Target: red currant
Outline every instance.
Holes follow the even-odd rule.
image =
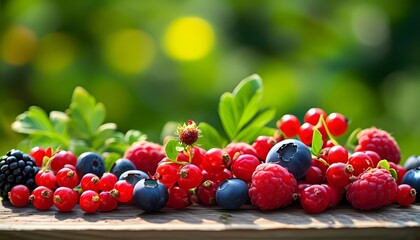
[[[177,185],[175,185],[168,189],[169,198],[168,196],[168,199],[167,206],[176,209],[182,209],[187,207],[191,205],[192,203],[189,196],[190,195],[188,189],[183,188]]]
[[[197,166],[200,166],[201,162],[204,157],[206,150],[202,148],[194,146],[194,147],[186,149],[185,151],[179,153],[177,157],[177,161],[180,162],[184,162],[191,163]],[[190,156],[191,154],[191,158],[190,160]]]
[[[202,173],[200,169],[200,168],[195,165],[191,164],[187,164],[185,165],[179,169],[178,174],[178,178],[177,182],[180,187],[187,189],[195,188],[199,186],[201,184],[203,177]]]
[[[99,193],[99,205],[98,210],[103,212],[110,211],[114,210],[118,205],[118,200],[112,196],[112,194],[108,191],[101,191],[103,192]]]
[[[56,179],[58,186],[63,187],[73,188],[77,186],[79,182],[79,179],[77,174],[76,171],[66,167],[63,168],[57,172],[56,177]]]
[[[51,208],[54,204],[54,200],[53,198],[54,192],[50,189],[47,187],[43,186],[39,186],[33,190],[31,195],[29,198],[36,209],[41,210],[47,210]]]
[[[38,186],[44,186],[50,189],[55,189],[57,188],[56,177],[54,173],[52,171],[48,170],[39,170],[35,177],[35,181]]]
[[[154,178],[163,184],[168,189],[176,183],[178,179],[178,171],[180,167],[180,165],[175,163],[173,163],[168,160],[169,161],[162,161],[157,167],[154,176]]]
[[[54,155],[51,160],[51,170],[55,172],[56,173],[57,172],[64,167],[65,164],[70,164],[74,166],[76,165],[77,159],[77,158],[74,153],[73,153],[69,151],[64,151],[62,150]]]
[[[322,158],[313,157],[312,160],[312,166],[314,166],[320,169],[323,175],[325,176],[327,170],[329,166],[328,162],[326,161]]]
[[[403,207],[407,207],[411,205],[416,199],[416,191],[414,188],[407,184],[400,184],[399,186],[398,184],[397,195],[396,200],[399,205]]]
[[[365,153],[361,152],[353,152],[355,153],[351,154],[348,160],[348,164],[350,164],[353,166],[354,172],[353,170],[353,175],[357,176],[362,173],[366,171],[367,169],[372,168],[374,167],[373,163],[369,156]]]
[[[12,205],[16,207],[22,207],[26,206],[29,202],[30,191],[28,187],[24,185],[20,184],[19,185],[15,185],[8,194],[9,199]]]
[[[114,187],[115,188],[110,191],[110,194],[120,202],[125,203],[131,202],[133,198],[133,194],[134,186],[125,180],[120,180],[115,183]]]
[[[348,119],[343,115],[339,113],[333,113],[329,114],[325,121],[328,128],[330,132],[333,136],[337,136],[337,137],[342,135],[347,131],[348,125]]]
[[[33,157],[35,160],[36,164],[40,169],[42,166],[42,165],[44,157],[51,157],[52,155],[52,149],[50,148],[45,149],[41,147],[37,146],[30,150],[29,155]]]
[[[296,136],[298,134],[300,126],[300,122],[298,118],[294,115],[290,114],[284,114],[277,122],[277,126],[280,131],[288,138],[289,138]]]
[[[198,196],[201,204],[208,206],[215,205],[216,203],[215,199],[216,195],[217,187],[218,189],[218,184],[210,180],[206,180],[197,188]]]
[[[369,150],[367,150],[363,152],[368,155],[372,161],[374,167],[376,167],[380,160],[382,160],[380,156],[377,152]]]
[[[343,189],[354,180],[353,171],[354,171],[353,166],[345,163],[339,162],[335,163],[334,163],[329,166],[326,172],[326,178],[329,185],[336,188],[341,189]]]
[[[118,179],[114,174],[110,173],[104,173],[100,179],[99,182],[99,189],[102,191],[111,191],[114,187],[115,183],[119,180]]]
[[[205,170],[209,172],[217,172],[221,171],[229,165],[230,161],[230,156],[220,148],[210,148],[206,153],[201,163],[201,169]]]
[[[315,214],[320,213],[326,210],[328,207],[330,203],[329,194],[325,187],[322,187],[324,186],[318,184],[314,184],[306,188],[301,192],[300,197],[300,201],[301,205],[306,212],[308,213]]]
[[[99,183],[100,181],[99,177],[95,174],[91,173],[84,174],[80,182],[81,187],[83,191],[91,190],[99,193],[100,187]]]
[[[322,186],[326,189],[329,194],[329,199],[330,199],[328,208],[333,208],[337,206],[341,201],[343,196],[343,191],[340,189],[332,186],[328,184],[322,184]]]
[[[299,131],[299,136],[300,140],[306,145],[311,147],[313,135],[314,129],[314,125],[306,122],[302,124]]]
[[[233,177],[233,175],[231,171],[228,169],[226,168],[221,171],[217,172],[209,173],[208,172],[204,170],[202,171],[203,175],[203,180],[211,180],[218,184],[219,184],[224,181]]]
[[[256,168],[260,163],[260,161],[256,156],[248,154],[245,154],[241,155],[232,163],[231,170],[235,177],[241,179],[246,182],[250,182],[253,173]]]
[[[327,115],[326,116],[326,112],[323,109],[319,108],[311,108],[305,113],[304,118],[304,122],[309,123],[315,126],[318,123],[321,116],[325,119]]]
[[[331,147],[328,153],[328,155],[327,160],[329,164],[332,164],[338,162],[347,163],[349,156],[348,152],[346,148],[340,145],[336,145],[336,146]]]
[[[258,157],[261,161],[265,161],[266,159],[266,157],[271,148],[275,145],[276,141],[275,141],[274,137],[268,136],[260,136],[256,138],[256,139],[252,144],[252,146],[255,150],[257,153]]]
[[[70,188],[66,187],[58,187],[54,192],[54,204],[57,209],[62,212],[66,212],[70,211],[74,208],[78,201],[79,196],[77,192]]]
[[[321,170],[317,167],[315,166],[311,166],[305,175],[305,183],[312,184],[320,184],[324,183],[325,177]]]
[[[79,205],[82,210],[87,213],[93,213],[97,211],[98,210],[100,201],[99,200],[99,196],[97,192],[90,190],[85,190],[80,196],[79,201]]]

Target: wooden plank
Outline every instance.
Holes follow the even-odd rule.
[[[420,239],[420,203],[407,208],[403,208],[393,205],[374,211],[360,211],[344,205],[317,215],[307,214],[296,204],[284,209],[272,211],[260,211],[250,206],[245,206],[241,209],[236,211],[226,211],[216,207],[203,207],[195,205],[182,210],[164,209],[158,213],[145,213],[131,205],[120,205],[115,211],[90,214],[83,213],[78,207],[68,213],[61,213],[54,209],[46,211],[39,211],[30,206],[19,208],[12,207],[8,201],[3,201],[0,207],[0,239],[34,239],[113,239],[117,238],[132,239],[138,239],[142,237],[149,239],[212,239],[216,238],[231,239],[271,239],[275,238],[290,239],[351,239],[356,237],[360,239],[366,239],[374,237],[385,239]]]

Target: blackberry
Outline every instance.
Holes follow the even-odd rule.
[[[35,161],[30,155],[26,154],[19,150],[12,149],[6,153],[6,155],[0,157],[0,197],[7,198],[8,193],[14,185],[22,184],[26,185],[30,190],[34,189],[36,185],[34,179],[39,169],[36,165]]]

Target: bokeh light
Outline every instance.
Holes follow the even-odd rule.
[[[215,39],[213,27],[205,20],[198,17],[182,17],[171,22],[165,32],[164,41],[165,50],[170,57],[179,60],[197,60],[207,55],[213,47]]]
[[[30,61],[34,54],[36,48],[36,44],[37,40],[35,35],[30,29],[20,26],[12,26],[9,30],[4,33],[3,38],[1,42],[1,47],[2,59],[7,63],[13,65],[21,65],[25,64]]]

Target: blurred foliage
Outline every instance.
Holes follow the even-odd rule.
[[[224,92],[232,90],[241,79],[254,73],[261,75],[264,86],[263,104],[275,107],[278,117],[286,113],[293,113],[302,119],[306,110],[315,106],[322,107],[328,112],[340,112],[352,119],[351,128],[376,126],[391,132],[400,144],[404,159],[412,154],[419,154],[420,116],[420,68],[420,31],[420,3],[416,1],[277,1],[273,0],[253,1],[228,0],[224,1],[183,0],[179,1],[139,1],[131,0],[109,1],[2,0],[0,4],[0,133],[0,150],[4,152],[16,146],[22,136],[12,131],[10,126],[17,116],[33,105],[40,106],[48,112],[55,110],[64,111],[69,104],[74,87],[82,86],[107,107],[106,122],[116,122],[120,131],[137,129],[147,134],[150,140],[161,142],[160,134],[167,121],[184,122],[192,118],[197,122],[205,121],[221,128],[217,113],[218,97]]]

